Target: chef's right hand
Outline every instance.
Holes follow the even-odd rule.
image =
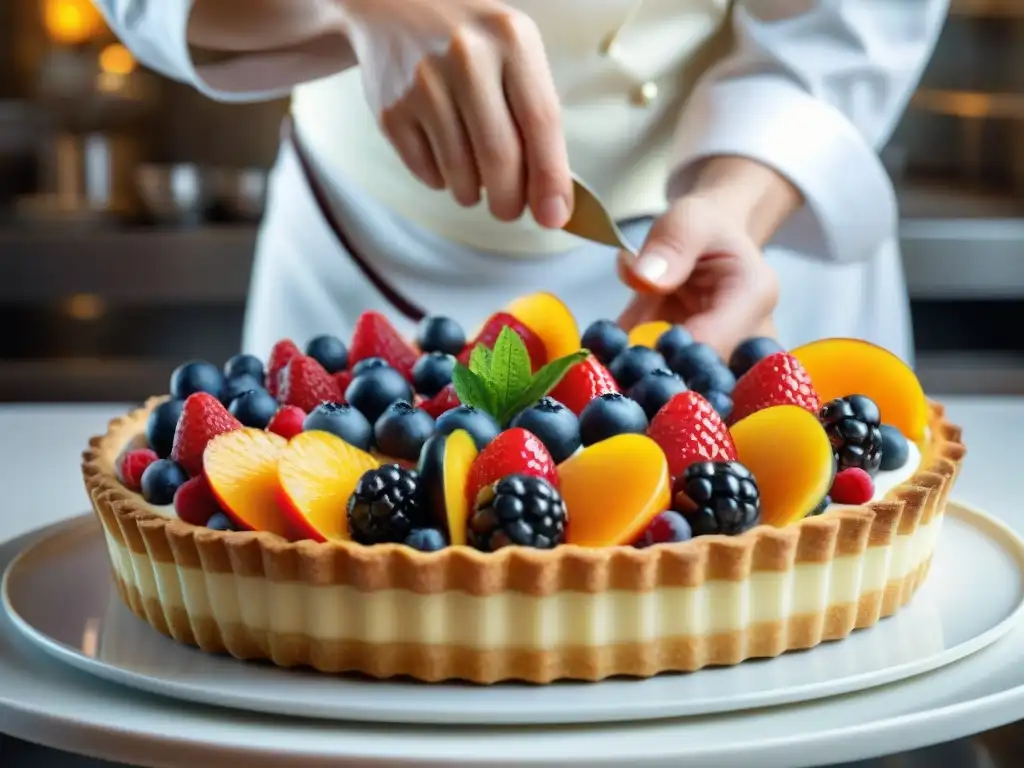
[[[384,131],[410,171],[433,189],[448,189],[461,206],[477,205],[484,189],[492,215],[507,222],[519,218],[528,206],[540,225],[559,229],[568,219],[573,206],[571,181],[558,100],[539,31],[528,16],[496,0],[338,0],[342,5],[346,32],[361,67],[365,94]]]

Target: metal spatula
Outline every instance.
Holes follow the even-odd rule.
[[[569,221],[562,227],[567,232],[588,240],[624,250],[635,256],[637,251],[624,236],[611,215],[594,191],[589,188],[581,179],[573,175],[574,195],[574,209]]]

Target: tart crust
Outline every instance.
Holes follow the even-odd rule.
[[[730,665],[844,638],[855,629],[870,627],[908,602],[927,574],[948,496],[966,453],[959,428],[946,421],[942,405],[930,402],[929,435],[918,470],[881,500],[861,506],[842,506],[783,528],[760,526],[737,537],[705,536],[681,544],[593,549],[566,545],[546,551],[510,547],[489,555],[461,546],[425,554],[400,545],[363,546],[349,542],[289,542],[269,532],[216,532],[161,514],[119,483],[113,465],[127,444],[141,442],[148,413],[163,398],[153,398],[140,409],[112,421],[105,435],[92,438],[82,460],[84,482],[106,537],[114,577],[122,598],[135,614],[177,641],[244,659],[265,659],[281,666],[309,666],[324,672],[356,671],[376,677],[405,675],[426,681],[461,679],[483,684],[512,679],[544,684],[558,679],[597,680],[616,675],[646,677],[667,671],[693,671],[709,665]]]

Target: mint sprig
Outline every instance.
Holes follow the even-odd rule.
[[[570,369],[588,356],[588,350],[581,350],[548,363],[533,374],[529,353],[521,337],[512,328],[504,327],[499,334],[492,350],[478,343],[471,353],[468,367],[457,363],[453,372],[453,383],[456,394],[461,402],[489,413],[503,427],[517,414],[545,396],[556,386]]]

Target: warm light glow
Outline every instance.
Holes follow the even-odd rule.
[[[69,45],[79,44],[88,40],[102,30],[104,26],[103,19],[90,0],[43,0],[43,23],[50,38],[56,42]]]
[[[106,314],[107,306],[102,297],[94,294],[77,294],[70,297],[67,301],[65,307],[67,313],[71,318],[81,321],[94,321],[100,319]]]
[[[116,43],[107,46],[99,53],[99,67],[103,72],[118,75],[129,75],[136,69],[136,61],[128,49],[123,45]]]

